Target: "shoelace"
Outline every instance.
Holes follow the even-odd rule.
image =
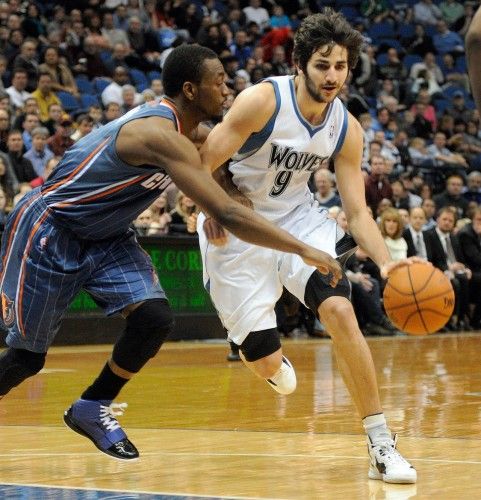
[[[117,420],[115,416],[121,416],[124,412],[128,405],[127,403],[113,403],[108,406],[100,405],[100,420],[105,429],[109,431],[113,431],[121,427]]]
[[[389,442],[378,444],[373,446],[379,450],[379,454],[383,458],[385,462],[388,462],[394,465],[397,464],[404,464],[402,465],[409,464],[396,449],[396,441],[389,441]]]

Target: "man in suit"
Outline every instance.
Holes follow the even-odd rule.
[[[475,308],[472,317],[471,326],[476,329],[481,329],[481,295],[479,291],[481,288],[481,206],[474,211],[472,218],[472,222],[463,227],[459,232],[457,236],[463,253],[466,264],[472,271],[472,277],[470,281],[470,296],[471,302],[475,304]]]
[[[455,294],[455,308],[450,323],[450,327],[455,330],[462,330],[470,329],[468,317],[469,299],[469,282],[472,275],[471,271],[464,263],[464,258],[459,242],[453,233],[456,221],[456,213],[455,208],[449,207],[442,207],[438,213],[437,220],[437,226],[431,229],[424,231],[424,239],[426,247],[427,259],[436,267],[443,271],[450,278]]]
[[[422,258],[427,259],[426,245],[424,240],[423,227],[426,223],[426,215],[424,211],[421,207],[410,208],[409,217],[409,224],[403,231],[403,237],[407,243],[408,247],[407,253],[408,257],[414,256],[418,256]]]

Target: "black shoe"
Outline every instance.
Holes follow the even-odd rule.
[[[447,327],[449,331],[454,332],[458,332],[460,331],[459,324],[454,322],[455,321],[451,321],[445,326]]]
[[[363,329],[363,333],[366,335],[372,335],[391,336],[395,334],[395,331],[389,329],[379,324],[371,323],[367,323]]]
[[[390,331],[394,334],[396,334],[400,332],[400,330],[394,326],[391,322],[387,317],[383,317],[381,321],[379,323],[380,325]]]
[[[457,325],[458,331],[473,331],[473,329],[469,323],[469,321],[466,321],[460,320]]]
[[[237,361],[241,361],[241,359],[240,355],[238,351],[236,352],[232,351],[226,356],[227,361],[233,362]]]
[[[477,331],[481,330],[481,321],[473,321],[471,324],[472,329],[473,331]]]

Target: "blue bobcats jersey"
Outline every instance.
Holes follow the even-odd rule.
[[[127,230],[132,221],[154,201],[172,182],[165,170],[152,165],[132,166],[122,161],[117,154],[115,144],[120,128],[131,120],[153,116],[159,116],[173,121],[180,133],[180,124],[174,110],[166,100],[160,103],[147,103],[135,108],[120,118],[90,133],[68,149],[60,162],[41,189],[41,197],[61,224],[66,226],[78,236],[87,239],[104,239],[121,234]]]

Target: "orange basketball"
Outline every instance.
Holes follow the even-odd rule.
[[[424,335],[436,332],[446,324],[452,315],[455,301],[454,292],[449,279],[444,275],[442,271],[430,265],[421,263],[415,263],[394,269],[390,274],[384,290],[384,306],[387,314],[392,323],[401,331],[414,335]]]

